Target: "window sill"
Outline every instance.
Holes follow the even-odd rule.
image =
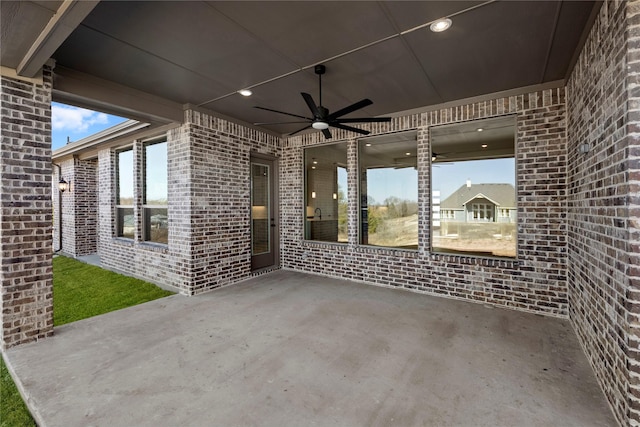
[[[316,240],[302,240],[302,242],[303,246],[308,247],[316,247],[320,248],[327,247],[334,247],[345,248],[349,245],[348,244],[347,242],[336,242]]]
[[[114,237],[111,241],[115,244],[123,246],[140,248],[141,249],[161,253],[168,253],[168,245],[159,243],[149,242],[136,242],[132,239],[121,237]]]
[[[143,249],[161,253],[168,253],[168,245],[166,244],[152,242],[144,241],[145,242],[140,242],[137,246]]]
[[[134,246],[135,243],[133,239],[122,237],[115,237],[111,240],[115,243],[118,244],[125,246]]]
[[[519,259],[510,258],[482,256],[458,254],[450,254],[434,252],[429,252],[429,258],[434,261],[460,264],[507,268],[516,268],[522,265]]]
[[[369,245],[356,245],[356,252],[365,253],[372,253],[395,256],[400,256],[410,258],[417,258],[419,253],[418,249],[414,249],[398,248],[379,246]]]

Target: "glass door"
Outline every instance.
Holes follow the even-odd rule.
[[[274,160],[252,158],[251,163],[251,258],[252,270],[273,266],[276,262],[276,245],[277,241],[276,228],[276,212],[274,200]]]

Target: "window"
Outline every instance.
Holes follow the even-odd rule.
[[[167,143],[165,141],[144,144],[144,166],[143,171],[144,175],[143,202],[143,240],[153,242],[166,244],[168,240],[167,194]]]
[[[430,129],[431,138],[432,192],[439,195],[432,200],[433,221],[431,233],[432,239],[431,244],[433,252],[453,253],[482,256],[516,257],[516,226],[515,153],[515,120],[512,116],[434,127]],[[439,212],[435,215],[436,207]]]
[[[406,132],[363,139],[358,142],[359,156],[360,244],[409,249],[418,249],[418,202],[417,145],[416,132]]]
[[[482,203],[474,203],[471,205],[472,215],[471,220],[478,221],[493,221],[493,209],[494,209],[493,205]]]
[[[117,236],[133,239],[135,231],[134,210],[134,199],[133,192],[134,188],[133,169],[133,151],[131,147],[127,149],[117,152],[117,168],[116,211],[116,220]]]
[[[312,240],[346,243],[348,241],[347,226],[347,143],[341,143],[312,147],[304,149],[305,187],[305,239]]]

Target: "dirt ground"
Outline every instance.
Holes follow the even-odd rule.
[[[433,246],[435,251],[446,252],[452,251],[461,252],[477,255],[508,257],[516,257],[516,239],[491,238],[470,239],[456,236],[444,237],[437,236],[437,230],[434,236]],[[410,216],[386,220],[379,226],[377,232],[369,235],[369,244],[378,246],[412,248],[418,248],[418,214]]]

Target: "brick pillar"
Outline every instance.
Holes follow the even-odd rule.
[[[98,205],[97,182],[97,159],[91,159],[89,160],[76,160],[74,167],[74,181],[72,184],[74,203],[76,235],[76,241],[75,256],[81,256],[97,253],[97,233]]]
[[[51,100],[52,78],[51,69],[45,66],[42,83],[36,80],[24,81],[0,75],[0,98],[2,103],[0,121],[0,241],[0,302],[1,314],[0,345],[5,348],[51,336],[53,331],[52,266],[51,140]]]
[[[74,158],[58,161],[61,169],[62,176],[69,185],[69,189],[64,193],[58,193],[57,184],[59,180],[57,169],[54,173],[55,178],[53,183],[54,193],[54,210],[56,217],[54,221],[55,229],[54,236],[57,240],[59,231],[58,224],[58,197],[62,197],[62,252],[75,257],[97,253],[98,202],[97,183],[97,159],[82,160]],[[56,239],[53,246],[58,249],[59,243]]]

